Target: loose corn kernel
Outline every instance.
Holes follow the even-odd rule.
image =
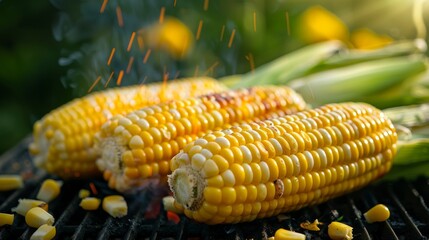
[[[12,225],[14,220],[14,214],[0,213],[0,227],[3,226],[8,225]]]
[[[364,216],[367,222],[369,223],[378,222],[382,222],[387,220],[390,216],[390,212],[388,207],[382,204],[378,204],[376,205],[366,212],[365,211]]]
[[[96,210],[98,209],[101,202],[100,199],[93,197],[86,197],[81,200],[80,205],[84,210]]]
[[[79,192],[79,198],[80,198],[82,199],[90,196],[90,191],[86,189],[81,189]]]
[[[274,118],[268,120],[239,125],[209,133],[189,144],[177,155],[172,160],[172,174],[168,176],[168,182],[176,202],[184,207],[184,214],[192,219],[209,224],[230,223],[248,221],[298,209],[313,204],[317,204],[357,189],[377,179],[389,171],[396,148],[397,136],[393,125],[383,112],[367,104],[361,103],[343,103],[326,105],[314,110],[305,110],[298,113]],[[226,215],[231,207],[241,203],[252,204],[244,207],[239,216]],[[340,142],[341,138],[333,135],[338,134],[331,128],[341,126],[348,131],[341,137],[348,142]],[[222,211],[212,212],[207,209],[208,205],[221,207]],[[228,139],[229,143],[236,142],[234,146],[226,144],[227,136],[238,141]],[[355,125],[361,123],[361,130]],[[330,115],[341,116],[336,118]]]
[[[46,179],[42,184],[36,197],[36,198],[44,201],[49,203],[51,201],[57,197],[60,193],[61,187],[63,183],[62,181],[58,181],[51,179]]]
[[[328,225],[328,233],[329,237],[333,240],[349,240],[353,239],[353,234],[352,232],[353,228],[343,223],[338,222],[334,221]]]
[[[48,211],[48,204],[45,202],[40,200],[30,199],[19,199],[18,201],[18,205],[14,208],[11,209],[12,212],[15,212],[23,216],[25,216],[29,210],[35,207],[39,207],[45,210],[46,211]]]
[[[166,211],[170,211],[178,214],[182,214],[184,212],[184,208],[182,206],[175,204],[174,198],[171,196],[166,196],[168,197],[164,197],[162,200],[164,208]]]
[[[37,228],[44,224],[51,225],[53,224],[55,220],[53,216],[49,213],[43,209],[39,207],[34,207],[29,210],[25,216],[25,220],[28,226],[35,228]]]
[[[21,176],[19,175],[0,175],[0,191],[8,191],[17,189],[22,187],[23,185],[23,180]]]
[[[45,224],[43,224],[31,235],[30,240],[50,240],[54,238],[56,234],[56,227],[51,225]]]
[[[305,240],[306,238],[307,237],[303,234],[281,228],[276,231],[274,236],[274,240]]]
[[[112,195],[105,197],[103,200],[102,206],[103,210],[113,217],[118,218],[122,217],[127,215],[128,207],[127,208],[127,203],[123,197],[124,196],[118,195]]]

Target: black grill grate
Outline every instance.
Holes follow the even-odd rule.
[[[307,234],[307,239],[327,239],[327,224],[323,225],[318,233],[305,230],[299,227],[300,223],[307,220],[312,221],[317,218],[319,221],[328,223],[341,217],[341,221],[353,226],[354,239],[427,239],[429,233],[429,179],[421,177],[413,181],[400,180],[392,182],[385,182],[374,184],[351,194],[331,200],[326,203],[279,216],[246,223],[211,226],[200,224],[181,216],[178,223],[170,220],[161,205],[159,190],[155,191],[150,187],[133,196],[126,196],[129,208],[129,213],[126,217],[119,219],[112,218],[100,209],[93,212],[84,211],[79,206],[78,191],[83,188],[89,189],[89,182],[94,184],[100,196],[117,193],[109,189],[103,181],[97,178],[90,181],[66,181],[63,185],[61,195],[49,205],[49,210],[56,219],[55,225],[57,230],[56,239],[211,239],[265,239],[273,235],[278,228],[285,228]],[[34,198],[42,181],[50,176],[32,166],[27,146],[30,139],[26,139],[20,145],[6,153],[0,159],[0,173],[22,173],[28,177],[24,188],[14,191],[0,193],[0,212],[10,212],[11,208],[16,206],[19,198]],[[0,239],[28,239],[35,230],[26,226],[23,216],[17,216],[12,226],[0,227]],[[391,217],[387,222],[371,224],[367,224],[362,217],[362,213],[377,203],[382,203],[388,206],[391,211]]]

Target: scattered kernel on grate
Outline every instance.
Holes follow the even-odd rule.
[[[103,199],[102,206],[103,210],[113,217],[118,218],[122,217],[127,215],[128,208],[127,203],[123,197],[124,196],[118,195],[112,195],[108,196]]]
[[[97,210],[99,207],[101,202],[100,199],[93,197],[86,197],[81,200],[80,206],[85,210]]]
[[[23,185],[23,180],[21,176],[19,175],[15,175],[11,174],[13,175],[0,175],[0,191],[8,191],[17,189],[22,187]]]
[[[352,240],[353,238],[353,234],[352,232],[353,228],[343,223],[334,221],[328,225],[328,233],[329,237],[333,240]]]
[[[54,238],[56,234],[56,227],[51,225],[45,224],[43,224],[31,235],[30,240],[50,240]]]
[[[274,240],[305,240],[306,238],[304,234],[280,228],[276,231],[274,236]]]
[[[2,213],[0,213],[0,227],[3,226],[8,225],[12,225],[14,220],[14,214]]]
[[[388,207],[382,204],[377,204],[366,212],[365,211],[364,216],[366,220],[368,223],[379,222],[383,222],[387,220],[390,216],[390,211]]]
[[[20,215],[25,216],[28,211],[29,210],[35,207],[39,207],[45,210],[46,211],[48,211],[48,204],[45,202],[40,200],[32,199],[19,199],[18,201],[18,205],[14,208],[11,209],[12,212],[15,212],[19,214]]]
[[[51,225],[53,224],[55,220],[53,216],[49,213],[43,209],[39,207],[35,207],[31,209],[30,209],[25,216],[25,220],[28,226],[35,228],[39,228],[40,226],[44,224]]]
[[[81,189],[79,192],[79,198],[80,198],[82,199],[90,196],[90,191],[86,189]]]
[[[55,199],[60,194],[62,183],[64,182],[51,179],[46,179],[42,184],[36,197],[37,199],[42,200],[49,203],[51,201]]]

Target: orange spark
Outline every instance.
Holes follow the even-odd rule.
[[[132,55],[129,60],[129,61],[126,71],[127,74],[130,73],[132,65],[134,61],[134,57]]]
[[[89,88],[87,93],[90,93],[96,85],[101,79],[101,76],[98,76],[96,80],[94,82],[90,87],[91,88]]]
[[[204,0],[204,7],[203,7],[206,12],[208,9],[209,4],[209,0]]]
[[[119,26],[121,27],[125,26],[124,25],[122,14],[122,11],[120,7],[121,6],[117,6],[116,8],[116,12],[118,23]]]
[[[105,10],[106,6],[108,2],[108,0],[103,0],[103,1],[102,5],[100,9],[100,13],[103,13]]]
[[[180,71],[177,71],[173,79],[177,79],[180,73]]]
[[[229,49],[232,45],[234,39],[235,33],[236,30],[234,28],[233,30],[230,37],[228,45],[228,47]]]
[[[137,36],[137,40],[139,47],[139,48],[141,51],[144,47],[144,44],[143,37],[140,35]]]
[[[222,28],[221,32],[220,41],[224,40],[223,39],[225,29],[225,25],[223,25]]]
[[[147,74],[140,83],[142,85],[144,85],[148,77]]]
[[[199,69],[199,65],[196,65],[196,67],[194,73],[194,77],[197,77],[198,75]]]
[[[97,195],[98,193],[98,192],[93,182],[92,181],[89,185],[91,190],[94,195]]]
[[[247,57],[246,55],[246,59],[249,61],[251,72],[254,72],[255,66],[254,62],[254,58],[252,54],[250,52]]]
[[[214,69],[219,63],[217,60],[216,62],[209,67],[205,72],[203,75],[208,75],[208,73],[213,71]]]
[[[104,86],[106,88],[111,80],[114,74],[114,72],[112,72],[109,77],[107,81]]]
[[[128,53],[130,51],[136,34],[135,32],[132,32],[129,42],[127,49]]]
[[[160,12],[159,23],[162,24],[164,20],[165,11],[165,7],[162,7]]]
[[[290,27],[289,16],[288,12],[285,12],[286,22],[287,28],[287,32],[289,36],[290,34]]]
[[[256,32],[256,13],[254,10],[253,15],[253,24],[254,32]]]
[[[107,65],[110,66],[112,60],[116,50],[115,48],[112,48],[110,55],[107,62]]]
[[[119,85],[121,85],[122,80],[124,73],[124,72],[122,69],[119,73],[116,84]]]
[[[143,62],[144,63],[146,63],[151,53],[151,49],[148,49],[144,57]]]
[[[203,22],[204,21],[200,20],[196,36],[196,40],[199,40],[203,24]]]

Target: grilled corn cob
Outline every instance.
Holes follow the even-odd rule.
[[[34,139],[29,148],[37,166],[45,169],[49,172],[64,178],[79,177],[87,177],[99,174],[95,161],[99,154],[93,147],[94,142],[93,136],[107,119],[116,114],[129,112],[153,104],[168,100],[185,98],[202,94],[221,91],[226,89],[223,85],[209,78],[202,77],[195,79],[172,81],[167,84],[156,83],[145,85],[117,88],[93,93],[82,98],[76,99],[51,112],[35,123],[33,133]]]
[[[246,222],[259,218],[269,217],[280,213],[299,209],[306,206],[319,203],[357,189],[382,176],[391,168],[393,157],[396,151],[397,134],[391,121],[379,110],[367,104],[361,103],[328,104],[316,109],[303,111],[299,113],[265,121],[246,124],[226,130],[213,132],[198,139],[185,147],[184,151],[175,156],[171,161],[172,174],[167,178],[176,202],[185,208],[184,214],[193,219],[210,224]]]
[[[101,148],[101,158],[96,162],[100,170],[104,172],[104,177],[109,183],[110,187],[122,192],[141,185],[148,178],[155,175],[166,176],[170,171],[169,161],[175,155],[188,143],[207,132],[224,128],[239,123],[265,119],[294,113],[305,108],[305,104],[301,97],[288,87],[268,87],[251,88],[212,94],[150,106],[138,111],[133,112],[126,116],[119,115],[110,119],[96,136],[96,145]]]

